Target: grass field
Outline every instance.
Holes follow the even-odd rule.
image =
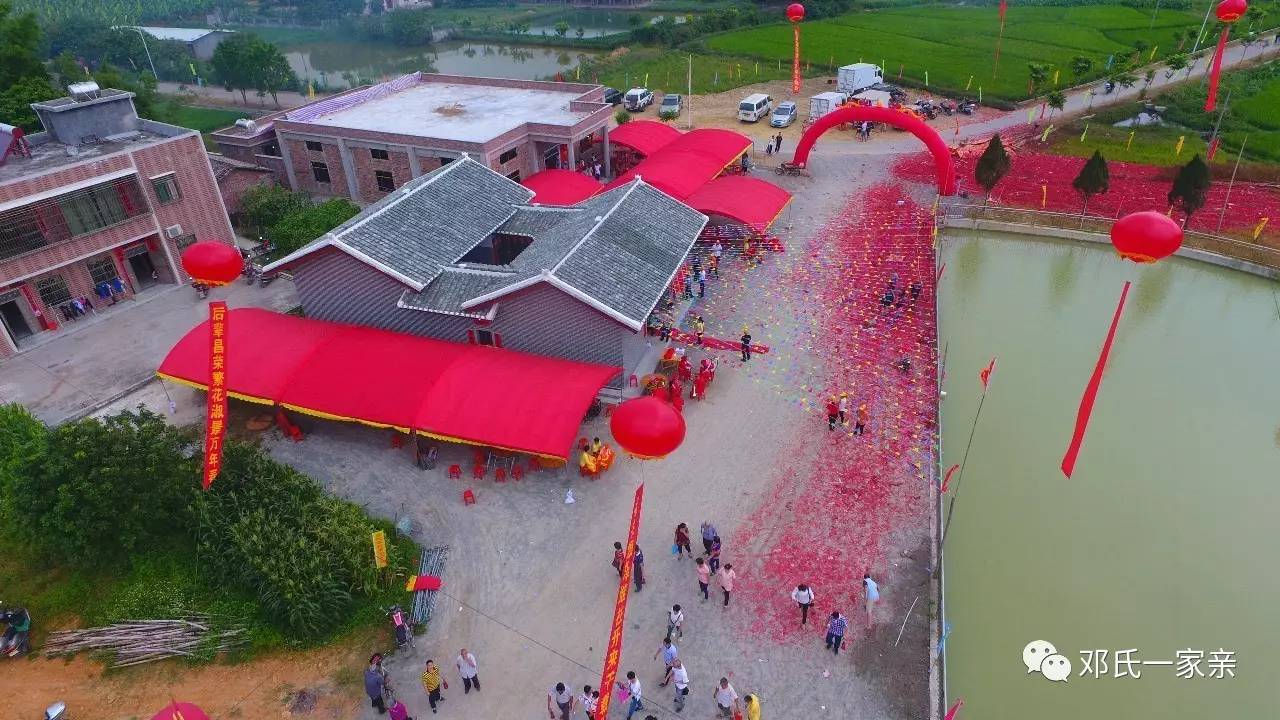
[[[206,133],[231,125],[238,119],[245,117],[244,111],[199,107],[174,103],[161,103],[157,120]]]
[[[995,44],[999,25],[995,7],[930,6],[858,12],[802,25],[802,57],[816,66],[839,65],[860,61],[883,64],[885,75],[923,85],[927,71],[930,88],[974,94],[981,85],[985,98],[1015,101],[1027,98],[1028,62],[1051,64],[1050,77],[1059,69],[1061,86],[1101,76],[1109,56],[1133,55],[1133,42],[1142,40],[1155,49],[1157,59],[1177,50],[1174,33],[1192,25],[1198,28],[1203,17],[1193,12],[1162,9],[1152,30],[1150,12],[1122,6],[1019,7],[1014,3],[1008,12],[998,72],[993,78]],[[710,51],[784,61],[792,56],[792,37],[787,27],[780,24],[727,32],[707,38],[704,43]],[[1094,59],[1094,71],[1082,78],[1073,78],[1069,66],[1075,55]]]
[[[647,48],[636,48],[627,52],[585,63],[582,68],[582,78],[597,78],[601,84],[622,90],[647,83],[650,89],[663,92],[686,93],[689,68],[689,54],[676,51]],[[720,92],[755,83],[790,78],[790,64],[744,57],[693,53],[693,92],[699,94]]]
[[[1133,141],[1129,142],[1130,129],[1090,123],[1083,142],[1079,139],[1084,129],[1084,122],[1074,122],[1055,132],[1051,139],[1050,152],[1063,155],[1087,157],[1099,149],[1108,161],[1138,163],[1157,166],[1183,165],[1194,155],[1206,156],[1207,145],[1200,136],[1184,129],[1156,127],[1134,129]],[[1181,153],[1174,153],[1179,137],[1185,138]],[[1220,152],[1216,160],[1221,161],[1225,155]]]

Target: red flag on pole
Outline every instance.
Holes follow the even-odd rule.
[[[958,470],[960,464],[953,464],[947,471],[940,489],[940,492],[945,493],[948,489],[952,475]]]
[[[1007,0],[1000,0],[999,7],[999,18],[1002,25],[1005,21],[1005,17],[1007,12],[1008,6]]]
[[[1061,468],[1067,478],[1071,477],[1074,467],[1087,427],[1100,385],[1110,351],[1131,283],[1126,280],[1107,335],[1093,372],[1081,400],[1075,425],[1074,433],[1066,453],[1062,461]]]
[[[616,597],[614,614],[606,652],[600,687],[600,695],[596,717],[607,718],[619,665],[626,607],[633,571],[633,567],[643,496],[643,483],[635,492],[629,530],[622,563],[622,571]]]
[[[982,383],[984,392],[988,389],[989,381],[996,364],[996,359],[994,356],[987,367],[980,371],[979,376]]]
[[[945,716],[944,720],[955,720],[959,710],[963,705],[964,703],[963,699],[958,698],[957,700],[949,710]]]

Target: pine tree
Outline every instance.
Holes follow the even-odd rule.
[[[1079,174],[1073,181],[1072,186],[1083,196],[1082,216],[1086,213],[1088,201],[1095,195],[1105,193],[1109,190],[1109,170],[1105,160],[1099,151],[1095,149],[1095,152],[1082,168]]]
[[[975,178],[980,186],[984,189],[988,202],[992,190],[1007,173],[1011,165],[1011,160],[1004,148],[999,133],[993,135],[986,149],[978,161],[975,170]]]
[[[1205,204],[1211,183],[1210,169],[1198,154],[1179,170],[1168,196],[1168,200],[1171,204],[1180,205],[1184,215],[1183,227],[1186,228],[1192,215]]]

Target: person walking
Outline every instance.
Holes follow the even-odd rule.
[[[366,693],[371,701],[371,706],[378,710],[379,715],[387,712],[384,699],[384,692],[386,685],[386,671],[381,667],[382,656],[376,653],[370,657],[368,668],[364,671],[364,682]]]
[[[695,318],[693,325],[695,332],[695,345],[700,346],[703,344],[703,338],[705,331],[705,319],[700,315]]]
[[[685,619],[681,604],[674,604],[668,614],[668,621],[667,638],[683,639],[683,626]]]
[[[582,693],[578,698],[578,708],[581,709],[588,720],[595,720],[596,712],[598,708],[599,691],[594,691],[590,685],[585,685]]]
[[[775,138],[775,152],[781,153],[783,145],[783,138],[782,133],[778,132]]]
[[[713,538],[709,561],[709,565],[711,574],[715,574],[719,571],[721,551],[721,541],[718,535]]]
[[[705,298],[705,292],[707,272],[705,268],[699,267],[697,271],[697,278],[699,286],[699,298]]]
[[[408,714],[407,707],[400,701],[393,697],[391,700],[391,704],[388,708],[388,714],[389,720],[414,720]]]
[[[447,682],[442,679],[438,669],[432,660],[428,660],[420,679],[428,695],[429,704],[433,713],[437,713],[437,705],[444,700],[441,689],[448,689]]]
[[[807,625],[807,616],[814,602],[815,596],[812,588],[803,583],[796,586],[791,593],[791,597],[798,605],[801,612],[801,626]]]
[[[869,419],[869,414],[866,403],[862,403],[858,406],[853,434],[860,436],[864,434],[865,426]]]
[[[720,716],[725,717],[734,717],[739,711],[739,698],[734,688],[729,682],[727,678],[721,677],[717,687],[713,688],[713,697],[717,705]]]
[[[466,648],[461,648],[456,659],[456,664],[461,678],[464,684],[464,695],[469,693],[473,686],[478,693],[481,689],[476,660],[473,654],[469,653]]]
[[[751,356],[751,343],[752,337],[747,326],[744,326],[742,335],[740,339],[741,356],[743,362],[749,361]]]
[[[680,523],[675,527],[674,538],[674,545],[677,551],[678,559],[682,561],[686,553],[692,558],[692,553],[690,545],[690,538],[689,531],[685,523]]]
[[[696,569],[699,587],[703,597],[703,603],[709,599],[709,592],[710,568],[703,558],[696,558]]]
[[[717,534],[717,530],[711,522],[704,521],[701,525],[700,529],[704,550],[704,555],[710,555],[712,543]]]
[[[574,696],[561,681],[548,691],[547,708],[550,720],[556,720],[556,709],[561,713],[559,720],[570,720],[574,705]],[[553,710],[553,702],[556,708]]]
[[[636,592],[641,591],[645,583],[644,572],[644,558],[642,550],[637,546],[634,551],[633,564],[633,572]]]
[[[825,406],[828,423],[828,427],[829,431],[834,431],[839,415],[839,407],[835,396],[830,396]]]
[[[841,425],[847,427],[848,425],[848,415],[850,408],[850,401],[847,392],[841,392],[838,402],[838,407],[839,421]]]
[[[731,593],[736,579],[736,573],[733,569],[732,564],[725,564],[723,572],[718,574],[720,584],[723,591],[723,609],[728,607]]]
[[[874,608],[880,597],[878,585],[872,578],[868,571],[864,576],[863,580],[864,592],[864,599],[867,621],[867,627],[870,628],[873,623],[873,616]]]
[[[626,685],[619,683],[619,687],[625,688],[629,695],[629,704],[626,719],[630,720],[634,713],[643,709],[642,696],[642,687],[634,671],[627,671],[626,676],[628,681]]]
[[[654,655],[654,661],[661,657],[664,663],[664,669],[663,680],[659,683],[659,687],[665,687],[669,682],[671,678],[671,670],[673,662],[679,655],[678,647],[673,644],[669,636],[663,638],[662,642]]]
[[[827,626],[826,641],[826,648],[832,650],[837,657],[848,625],[846,618],[837,611],[833,611]]]
[[[678,713],[683,711],[686,698],[689,693],[689,683],[687,671],[681,659],[677,657],[673,662],[670,673],[671,675],[671,680],[674,684],[674,710]]]
[[[743,697],[746,717],[746,720],[761,720],[761,715],[760,704],[758,696],[753,694],[748,694]]]
[[[712,248],[712,255],[714,262],[711,267],[714,275],[718,277],[718,269],[725,248],[718,237],[714,242]]]
[[[623,572],[622,564],[625,557],[625,553],[621,542],[614,542],[614,551],[612,564],[620,577],[622,576]]]

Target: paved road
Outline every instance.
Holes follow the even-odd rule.
[[[171,82],[160,82],[157,86],[157,92],[170,95],[195,94],[198,105],[245,107],[262,113],[273,112],[280,109],[296,107],[306,103],[308,99],[305,94],[287,91],[277,93],[278,105],[269,96],[259,99],[252,92],[248,93],[249,100],[247,105],[238,91],[228,91],[221,86],[212,86],[198,87]]]

